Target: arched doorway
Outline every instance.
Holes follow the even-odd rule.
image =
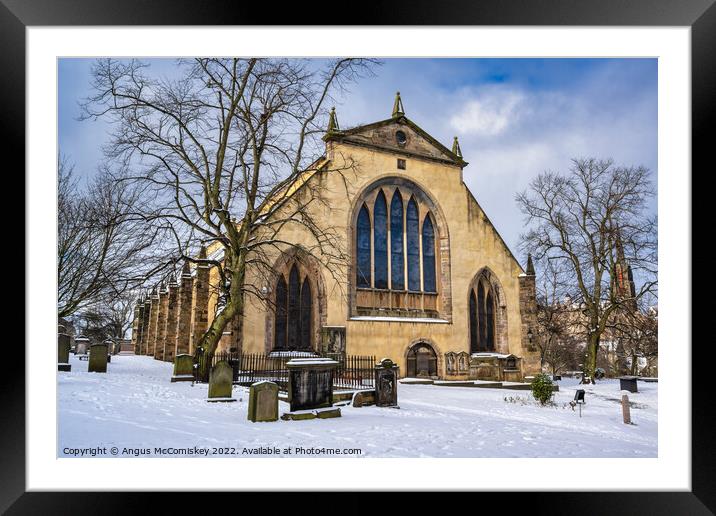
[[[438,377],[437,354],[431,345],[425,342],[419,342],[410,348],[407,355],[407,377]]]

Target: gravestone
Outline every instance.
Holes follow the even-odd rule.
[[[58,329],[58,371],[63,371],[67,372],[71,370],[71,366],[69,363],[69,355],[71,344],[69,335],[65,333],[65,327],[59,324]]]
[[[248,419],[253,422],[265,422],[278,420],[278,385],[272,382],[267,381],[255,382],[250,387],[248,413]]]
[[[221,360],[211,368],[209,379],[208,397],[207,401],[212,402],[233,402],[237,400],[232,397],[233,368],[227,361]]]
[[[171,378],[171,382],[175,382],[194,381],[194,376],[193,359],[192,355],[186,354],[179,354],[175,356],[173,374]]]
[[[333,378],[338,362],[327,358],[313,357],[315,358],[294,358],[286,363],[289,373],[288,399],[291,411],[313,409],[332,406],[333,390]]]
[[[625,390],[634,393],[638,392],[637,387],[637,377],[633,376],[623,376],[619,377],[620,383],[620,390]]]
[[[376,406],[381,407],[398,407],[397,396],[397,374],[398,366],[394,364],[392,360],[385,358],[374,366],[375,376],[375,398]]]
[[[108,353],[107,359],[108,363],[111,363],[111,359],[112,351],[114,344],[114,342],[110,339],[108,339],[104,341],[104,343],[107,347]]]
[[[627,394],[623,394],[621,399],[622,409],[623,420],[624,424],[631,424],[629,399]]]
[[[108,356],[106,344],[102,343],[103,344],[93,344],[90,348],[88,367],[88,372],[96,372],[103,373],[107,372],[107,360]]]
[[[89,349],[89,338],[83,336],[75,337],[75,355],[80,355],[87,354]]]

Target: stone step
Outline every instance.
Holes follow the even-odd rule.
[[[341,412],[340,408],[334,407],[327,407],[327,408],[311,410],[288,412],[282,414],[280,418],[285,421],[294,420],[324,419],[341,417]]]

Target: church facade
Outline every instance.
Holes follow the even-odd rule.
[[[246,297],[243,318],[226,329],[219,348],[239,350],[244,353],[280,354],[337,353],[390,358],[399,365],[401,376],[452,379],[521,380],[540,371],[539,350],[532,341],[537,325],[534,269],[529,261],[524,271],[463,181],[465,162],[456,139],[450,149],[443,145],[406,116],[398,93],[391,118],[341,131],[333,110],[325,137],[325,155],[295,189],[316,187],[324,201],[316,204],[312,216],[331,226],[337,248],[344,250],[345,262],[328,267],[320,253],[301,251],[316,248],[313,233],[299,225],[287,225],[279,239],[294,244],[269,256],[271,274],[247,279],[261,285],[258,295]],[[210,286],[218,279],[211,269],[185,267],[181,277],[170,281],[136,306],[133,339],[136,352],[171,361],[176,354],[190,352],[216,312],[218,299]],[[340,163],[352,163],[350,174],[333,173]],[[214,250],[202,251],[211,256]]]

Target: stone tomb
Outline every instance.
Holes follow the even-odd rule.
[[[107,364],[108,352],[107,345],[103,343],[90,345],[89,361],[88,364],[88,372],[96,372],[103,373],[107,372]]]
[[[65,327],[60,325],[58,328],[58,371],[71,371],[71,366],[69,363],[69,356],[71,344],[69,335],[65,333]]]
[[[75,355],[83,355],[88,353],[90,344],[89,338],[83,336],[79,336],[75,338],[75,352],[74,350]]]
[[[233,367],[227,361],[221,360],[211,368],[209,379],[208,397],[207,402],[233,402],[237,400],[232,397]]]
[[[332,406],[333,396],[333,378],[338,362],[327,358],[313,357],[315,358],[295,358],[286,363],[289,373],[288,398],[291,412],[303,410],[323,408]]]
[[[392,360],[384,358],[374,367],[375,375],[375,404],[379,407],[398,407],[397,396],[397,388],[398,366],[394,364]]]
[[[177,382],[192,381],[194,380],[193,367],[193,359],[192,355],[186,354],[177,354],[174,360],[173,376],[171,378],[171,382]]]
[[[278,395],[279,389],[277,384],[267,381],[255,382],[250,387],[248,413],[248,419],[253,422],[269,422],[278,420]]]

